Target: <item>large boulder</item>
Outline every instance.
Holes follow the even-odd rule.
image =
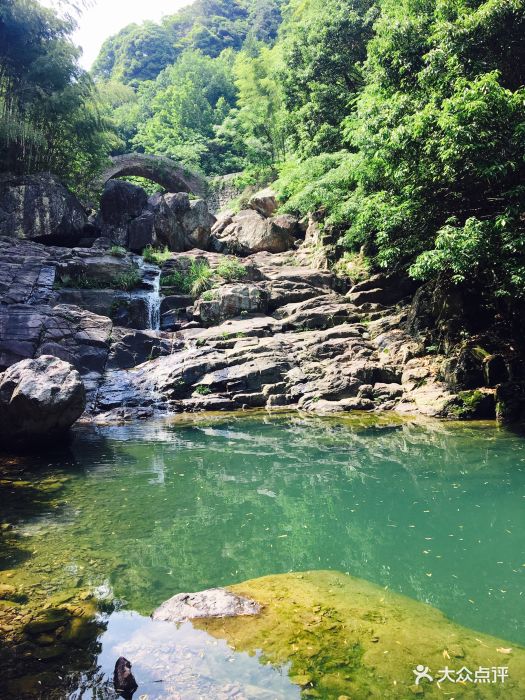
[[[100,213],[102,218],[105,223],[117,226],[134,218],[139,216],[145,208],[148,200],[146,192],[140,187],[126,181],[113,179],[108,181],[101,196],[100,205]]]
[[[71,192],[53,175],[45,173],[25,176],[0,175],[0,235],[23,239],[29,239],[49,244],[75,245],[83,234],[83,230],[87,223],[87,216],[81,204]]]
[[[38,358],[25,360],[9,367],[0,377],[0,439],[9,440],[40,436],[48,437],[66,431],[83,413],[86,403],[84,386],[79,374],[70,364],[50,355],[45,355]]]
[[[514,422],[522,422],[525,416],[525,381],[516,381],[514,382],[508,382],[501,384],[496,387],[496,416],[500,421],[509,423]]]
[[[160,197],[150,198],[149,206],[154,215],[154,221],[155,239],[157,243],[166,245],[171,250],[175,252],[183,252],[195,248],[204,250],[208,249],[211,230],[216,218],[211,215],[205,200],[190,200],[187,193],[169,193]]]
[[[258,212],[251,209],[246,209],[232,217],[229,212],[227,218],[219,221],[212,231],[212,247],[219,252],[228,253],[245,256],[261,252],[280,253],[292,249],[297,240],[293,232],[294,228],[289,217],[282,217],[266,218]]]
[[[269,293],[263,288],[254,284],[240,284],[224,285],[208,292],[196,302],[194,313],[204,325],[212,325],[225,320],[236,317],[242,314],[265,313],[268,308]]]
[[[249,208],[254,210],[263,216],[268,217],[272,216],[277,209],[276,193],[269,188],[267,188],[254,194],[249,200],[248,204]]]
[[[132,252],[141,253],[145,248],[153,243],[154,233],[154,216],[152,212],[146,211],[137,218],[130,222],[128,232],[128,247]]]
[[[112,179],[107,182],[101,195],[100,206],[99,224],[103,234],[117,244],[127,246],[129,239],[129,227],[131,222],[140,216],[146,207],[148,202],[147,194],[142,188],[123,180]]]

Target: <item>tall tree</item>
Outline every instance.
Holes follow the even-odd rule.
[[[189,166],[211,172],[221,164],[213,162],[213,149],[211,143],[215,137],[214,127],[221,123],[235,102],[236,92],[232,74],[233,54],[225,51],[219,58],[213,59],[196,50],[185,50],[175,64],[161,73],[155,82],[144,84],[139,94],[139,100],[142,117],[136,136],[133,141],[136,146],[148,152],[166,155],[181,161]]]
[[[69,38],[74,26],[72,19],[61,19],[52,11],[31,0],[6,0],[0,7],[0,169],[18,172],[27,172],[50,169],[73,185],[87,180],[105,157],[114,139],[98,108],[96,91],[88,74],[80,69],[77,62],[79,52],[73,45]]]
[[[372,35],[372,25],[377,13],[373,0],[306,0],[306,2],[293,2],[288,9],[281,40],[283,47],[284,68],[281,73],[286,107],[291,118],[295,148],[301,155],[306,156],[328,151],[338,151],[341,147],[341,122],[348,114],[358,92],[363,84],[361,65],[365,58],[367,43]]]

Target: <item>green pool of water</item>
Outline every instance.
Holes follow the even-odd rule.
[[[229,584],[268,574],[314,569],[331,569],[347,572],[435,606],[463,625],[525,645],[523,609],[525,585],[525,438],[489,423],[464,424],[418,423],[363,419],[325,419],[289,414],[271,417],[263,413],[170,422],[148,422],[129,426],[78,429],[69,447],[6,461],[2,471],[18,470],[23,480],[48,479],[46,496],[12,498],[12,484],[1,484],[2,518],[13,525],[16,545],[0,549],[1,569],[23,570],[34,579],[35,592],[90,587],[119,601],[119,608],[147,615],[161,602],[176,593]],[[110,629],[113,648],[118,648],[119,624]]]

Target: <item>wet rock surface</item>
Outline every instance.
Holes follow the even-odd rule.
[[[256,253],[240,260],[199,249],[171,254],[160,270],[129,254],[112,255],[101,244],[89,249],[49,247],[29,242],[0,239],[0,319],[0,366],[7,367],[20,360],[50,354],[72,364],[81,375],[88,397],[88,414],[116,412],[127,415],[153,410],[177,412],[259,407],[294,407],[320,413],[357,410],[398,410],[444,416],[454,396],[439,377],[440,363],[425,354],[416,340],[403,331],[407,316],[404,305],[364,301],[359,305],[352,296],[367,291],[366,284],[348,294],[346,283],[331,272],[308,267],[291,253]],[[175,286],[185,282],[196,263],[214,275],[212,288],[194,292]],[[109,285],[136,274],[136,290],[109,289]],[[150,327],[155,303],[163,332]],[[406,293],[404,288],[397,292],[388,292],[390,300]],[[379,289],[384,280],[371,280],[372,289]],[[160,275],[160,293],[155,297],[154,286]],[[225,278],[213,272],[226,266]],[[500,370],[493,363],[491,377]],[[75,288],[76,279],[85,286]],[[232,268],[235,279],[227,277]]]
[[[142,189],[125,182],[109,181],[104,192],[98,222],[107,233],[88,248],[63,248],[0,236],[0,369],[18,361],[50,354],[72,364],[81,376],[87,392],[87,414],[150,415],[152,411],[175,412],[261,407],[293,407],[318,413],[389,410],[457,418],[500,416],[508,421],[524,413],[523,370],[517,358],[483,338],[454,344],[434,340],[428,327],[453,328],[466,303],[452,296],[448,307],[438,290],[415,289],[414,283],[400,276],[379,274],[354,284],[335,274],[312,251],[320,236],[314,216],[306,225],[287,215],[277,215],[272,192],[256,193],[245,211],[223,213],[215,224],[203,200],[191,200],[186,193],[157,194],[147,200]],[[139,251],[150,243],[168,246],[172,252],[162,258],[161,267],[145,264],[142,258],[114,245],[115,241]]]
[[[120,369],[114,365],[106,373],[98,394],[97,410],[106,414],[123,405],[138,407],[150,406],[174,412],[264,407],[294,407],[319,413],[388,410],[392,409],[444,416],[454,395],[437,379],[438,367],[432,358],[425,358],[417,342],[402,330],[407,313],[395,305],[371,311],[350,302],[339,291],[341,283],[332,273],[295,265],[289,254],[274,255],[263,253],[243,259],[258,272],[258,282],[225,284],[200,296],[191,307],[186,307],[187,297],[181,299],[186,319],[172,335],[176,340],[169,355],[153,359],[138,367]],[[191,251],[185,257],[209,261],[210,268],[220,264],[221,255]],[[417,367],[417,378],[410,370],[411,366]],[[175,296],[174,307],[180,304]]]

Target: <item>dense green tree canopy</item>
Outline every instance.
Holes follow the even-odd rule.
[[[284,65],[281,73],[284,91],[285,105],[290,117],[294,147],[301,154],[307,156],[329,151],[338,151],[341,147],[341,123],[351,110],[354,99],[363,82],[361,63],[365,60],[367,43],[372,35],[372,23],[378,11],[372,0],[307,0],[307,2],[293,2],[288,11],[288,17],[283,27],[282,38]]]
[[[93,69],[94,75],[107,80],[112,79],[127,83],[154,79],[164,68],[173,62],[180,51],[176,50],[171,32],[166,27],[150,22],[146,22],[141,25],[133,24],[127,26],[117,35],[105,41]]]
[[[232,76],[233,54],[227,51],[223,52],[220,58],[213,59],[196,50],[186,50],[175,64],[162,72],[154,83],[145,83],[139,92],[138,103],[141,119],[132,142],[134,146],[146,152],[164,155],[182,161],[189,166],[212,172],[221,164],[213,162],[217,155],[214,151],[215,126],[221,123],[236,101],[236,90]]]
[[[154,79],[162,70],[170,65],[185,49],[201,51],[204,55],[215,58],[225,49],[240,50],[245,41],[260,41],[270,42],[275,39],[281,19],[279,0],[198,0],[191,5],[182,9],[174,15],[165,17],[160,24],[145,22],[140,25],[133,24],[126,27],[113,37],[106,40],[93,67],[93,73],[96,78],[106,80],[115,79],[128,84]]]
[[[0,7],[0,156],[3,168],[18,170],[51,168],[71,182],[86,177],[109,151],[135,150],[167,155],[209,174],[242,171],[259,181],[276,177],[285,209],[303,214],[318,208],[349,250],[366,254],[373,268],[404,269],[421,280],[444,275],[457,284],[480,284],[489,295],[512,298],[525,295],[525,0],[200,0],[160,22],[129,26],[105,43],[95,66],[96,93],[89,77],[77,67],[77,52],[69,40],[72,24],[30,0],[6,0]],[[119,141],[107,129],[111,121],[117,130]]]
[[[525,46],[524,2],[501,0],[472,3],[447,0],[418,2],[385,2],[370,45],[366,65],[367,83],[358,100],[358,116],[347,123],[347,142],[360,151],[357,189],[351,199],[348,244],[366,243],[382,266],[411,265],[412,274],[424,278],[443,272],[451,273],[457,282],[485,278],[486,284],[500,293],[523,293],[525,263],[522,212],[524,208],[525,144],[523,62],[519,65]],[[487,258],[493,259],[492,269],[487,268]]]

